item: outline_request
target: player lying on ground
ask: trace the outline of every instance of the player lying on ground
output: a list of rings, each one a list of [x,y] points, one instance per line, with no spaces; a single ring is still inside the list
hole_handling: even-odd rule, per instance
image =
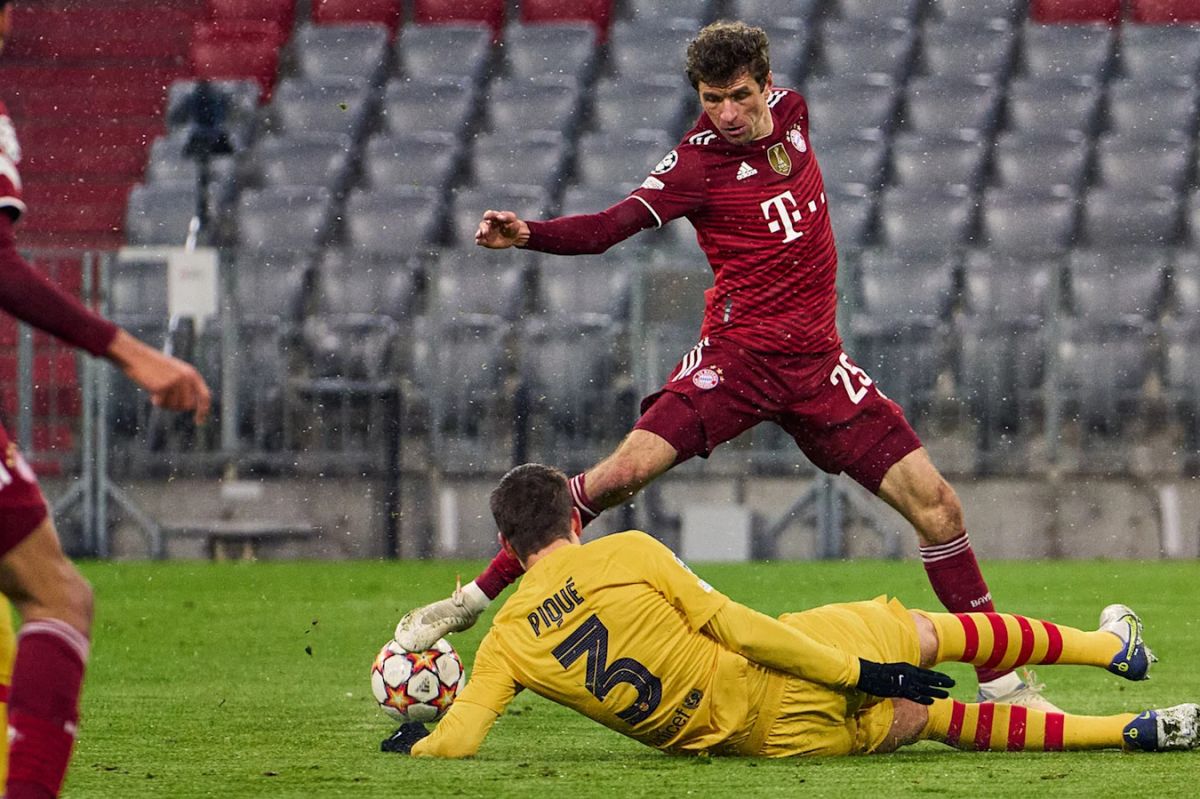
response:
[[[948,611],[992,611],[993,601],[966,533],[961,502],[933,463],[901,410],[843,350],[836,322],[837,256],[823,182],[810,133],[809,108],[800,93],[772,85],[767,37],[761,29],[720,21],[704,28],[687,49],[686,72],[703,110],[695,125],[628,197],[601,213],[527,222],[510,211],[486,211],[477,231],[476,244],[495,249],[515,247],[563,255],[600,252],[643,230],[688,217],[714,272],[698,343],[676,366],[661,389],[645,399],[633,430],[610,456],[571,480],[572,494],[585,525],[604,510],[624,503],[667,470],[696,456],[707,457],[717,447],[763,421],[781,425],[811,462],[829,473],[845,473],[900,512],[913,525],[931,587]],[[447,633],[468,628],[492,599],[521,574],[521,565],[502,551],[482,574],[450,598],[413,612],[397,626],[396,640],[407,649],[425,649]],[[981,699],[1014,702],[1057,711],[1031,684],[1010,671],[978,668]]]
[[[923,667],[954,660],[994,668],[1013,668],[1027,663],[1093,665],[1133,681],[1145,679],[1153,657],[1142,641],[1142,622],[1127,606],[1111,605],[1101,613],[1099,630],[1088,632],[1010,614],[909,612],[896,599],[830,605],[773,619],[728,599],[691,573],[667,548],[642,532],[628,531],[580,545],[581,522],[563,473],[534,463],[510,470],[490,496],[503,547],[527,568],[523,581],[495,618],[476,655],[471,680],[429,737],[420,725],[406,725],[384,746],[422,756],[463,757],[475,754],[491,726],[519,690],[527,688],[645,744],[667,751],[774,757],[885,752],[925,739],[968,750],[1026,751],[1122,747],[1145,750],[1195,748],[1200,742],[1200,705],[1098,717],[1071,715],[1005,704],[965,704],[946,698],[951,678]]]

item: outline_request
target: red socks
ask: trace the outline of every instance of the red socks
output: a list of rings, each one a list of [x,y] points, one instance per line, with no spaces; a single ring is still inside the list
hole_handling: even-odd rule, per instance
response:
[[[69,763],[79,717],[79,699],[89,646],[86,636],[64,622],[54,619],[41,619],[24,624],[20,630],[9,703],[10,766],[5,796],[9,799],[43,799],[57,796]]]
[[[948,611],[956,613],[993,612],[994,606],[990,592],[982,575],[966,531],[947,543],[920,547],[919,552],[933,590]],[[976,668],[979,682],[988,682],[1009,672]]]

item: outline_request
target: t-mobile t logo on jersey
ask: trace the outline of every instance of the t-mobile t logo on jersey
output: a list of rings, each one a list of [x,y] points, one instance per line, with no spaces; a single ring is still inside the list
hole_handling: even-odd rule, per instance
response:
[[[769,222],[768,230],[773,233],[777,233],[782,229],[786,231],[783,241],[787,243],[802,237],[803,233],[793,228],[793,222],[799,222],[803,217],[791,192],[788,191],[764,201],[760,204],[764,217]],[[773,215],[779,218],[773,219]]]

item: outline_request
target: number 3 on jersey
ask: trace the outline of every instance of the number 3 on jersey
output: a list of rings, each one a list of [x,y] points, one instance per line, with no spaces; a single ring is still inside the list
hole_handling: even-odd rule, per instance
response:
[[[585,686],[590,693],[602,702],[612,689],[621,684],[628,684],[637,691],[636,700],[629,706],[615,715],[631,725],[644,721],[659,705],[662,697],[661,681],[639,662],[631,658],[619,658],[608,665],[607,658],[609,631],[594,613],[589,617],[560,644],[553,651],[553,655],[565,669],[581,657],[586,657]]]
[[[839,355],[839,364],[833,368],[829,381],[834,385],[842,385],[852,403],[859,404],[867,394],[868,387],[873,384],[873,380],[859,367],[851,362],[844,352]]]

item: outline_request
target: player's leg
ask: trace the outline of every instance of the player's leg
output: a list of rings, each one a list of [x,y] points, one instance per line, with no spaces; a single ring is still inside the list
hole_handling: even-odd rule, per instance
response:
[[[79,700],[85,666],[88,657],[92,610],[91,588],[63,553],[52,522],[47,515],[34,530],[0,559],[0,589],[12,601],[22,618],[9,703],[10,753],[6,797],[10,799],[56,796],[67,770],[79,717]]]
[[[16,639],[13,625],[11,605],[5,597],[0,596],[0,729],[7,729],[8,704],[13,668],[16,652]],[[8,743],[7,734],[0,738],[0,784],[4,783],[7,777],[8,759]]]

